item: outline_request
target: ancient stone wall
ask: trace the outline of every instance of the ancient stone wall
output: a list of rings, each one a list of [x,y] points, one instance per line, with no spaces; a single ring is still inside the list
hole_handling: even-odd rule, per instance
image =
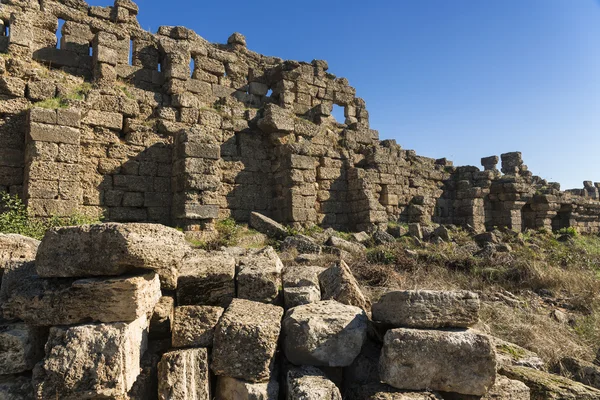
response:
[[[584,190],[567,192],[530,174],[517,152],[503,155],[501,172],[496,169],[498,157],[483,158],[484,171],[471,167],[454,167],[450,161],[421,157],[390,140],[378,141],[378,133],[370,128],[367,106],[345,79],[329,74],[326,61],[298,62],[260,55],[248,49],[243,35],[233,34],[225,44],[211,44],[188,28],[162,26],[155,35],[140,28],[137,19],[138,7],[129,0],[116,0],[113,7],[91,7],[81,0],[2,0],[0,16],[0,188],[23,196],[34,214],[44,216],[74,213],[97,216],[114,221],[148,221],[180,226],[189,231],[209,226],[217,218],[231,217],[245,223],[253,210],[295,227],[318,225],[345,230],[373,230],[389,221],[469,225],[478,230],[500,225],[514,229],[576,227],[589,232],[600,229],[599,186],[586,181]],[[331,116],[334,105],[344,108],[345,121],[339,123]]]

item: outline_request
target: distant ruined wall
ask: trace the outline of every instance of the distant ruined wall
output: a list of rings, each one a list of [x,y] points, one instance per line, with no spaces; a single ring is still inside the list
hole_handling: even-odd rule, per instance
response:
[[[589,233],[600,230],[600,185],[586,182],[584,190],[565,192],[528,172],[518,152],[503,155],[502,173],[496,169],[498,157],[482,158],[483,172],[475,167],[454,167],[450,161],[421,157],[390,140],[378,141],[378,132],[370,129],[367,106],[345,79],[329,74],[327,63],[319,60],[305,63],[264,56],[248,50],[244,36],[234,33],[225,44],[211,44],[187,28],[161,26],[155,35],[140,28],[137,19],[138,7],[129,0],[116,0],[113,7],[91,7],[81,0],[2,0],[0,16],[0,188],[23,196],[33,213],[41,216],[79,214],[100,215],[111,221],[148,221],[180,226],[191,231],[209,226],[217,218],[231,217],[244,223],[254,210],[296,227],[318,225],[346,230],[373,230],[389,221],[469,225],[478,230],[500,226],[516,229],[576,227]],[[344,109],[345,121],[339,124],[331,115],[334,104]],[[59,108],[49,113],[39,107]]]

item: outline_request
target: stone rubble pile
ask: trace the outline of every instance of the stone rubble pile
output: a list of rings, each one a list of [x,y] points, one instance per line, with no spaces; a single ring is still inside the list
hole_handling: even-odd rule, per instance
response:
[[[232,248],[211,252],[192,249],[179,231],[159,225],[110,223],[91,226],[59,228],[49,231],[41,243],[16,236],[0,236],[3,275],[0,293],[0,399],[232,400],[290,400],[347,399],[362,400],[501,399],[524,400],[541,391],[543,372],[501,361],[497,353],[498,341],[471,328],[478,322],[479,297],[471,292],[401,291],[387,292],[371,306],[345,262],[340,261],[328,268],[303,265],[284,266],[276,251],[270,247],[249,250]],[[580,384],[569,392],[592,399],[600,391]]]

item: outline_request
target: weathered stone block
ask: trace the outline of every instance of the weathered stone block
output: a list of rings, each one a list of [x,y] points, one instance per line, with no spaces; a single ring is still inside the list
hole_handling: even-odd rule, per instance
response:
[[[467,330],[441,331],[406,329],[392,329],[386,333],[380,361],[380,377],[382,381],[398,389],[411,390],[435,390],[482,396],[492,387],[496,378],[496,364],[494,348],[486,336]]]
[[[276,238],[281,240],[288,236],[287,229],[281,224],[280,224],[274,220],[256,212],[252,212],[250,215],[250,219],[249,223],[250,227],[270,237]]]
[[[351,305],[365,309],[368,303],[361,290],[358,283],[352,274],[348,266],[344,261],[341,261],[322,272],[319,276],[321,291],[321,296],[323,300],[335,300],[340,303],[344,304]]]
[[[318,275],[325,269],[320,267],[308,266],[292,266],[285,268],[283,274],[284,301],[286,310],[300,305],[321,301],[321,294]]]
[[[229,255],[220,253],[212,253],[196,252],[186,258],[179,273],[177,288],[177,299],[179,305],[212,305],[216,306],[227,307],[231,301],[235,296],[235,275],[236,263],[235,258]]]
[[[63,143],[79,145],[80,141],[80,134],[79,129],[56,125],[50,125],[33,122],[29,125],[28,136],[28,141],[36,141],[58,143]]]
[[[287,400],[318,400],[322,399],[335,400],[342,400],[341,392],[333,382],[326,378],[322,371],[316,367],[308,366],[302,367],[294,368],[289,370],[286,376],[287,396]]]
[[[327,245],[346,251],[352,254],[362,254],[366,251],[366,247],[359,243],[353,243],[335,236],[331,236],[327,242]]]
[[[41,243],[36,260],[36,270],[41,277],[82,277],[119,275],[141,269],[158,271],[162,287],[166,289],[175,289],[177,279],[177,272],[189,247],[182,232],[161,225],[133,223],[129,224],[107,223],[105,224],[89,225],[51,229],[46,234]]]
[[[82,123],[93,126],[97,126],[120,131],[123,127],[123,115],[119,113],[98,111],[96,110],[89,110],[82,120]]]
[[[292,249],[296,249],[297,252],[302,254],[307,253],[321,254],[321,246],[317,244],[314,240],[304,235],[294,235],[286,238],[281,244],[281,251],[289,251]]]
[[[158,366],[158,396],[159,400],[211,400],[208,353],[206,349],[186,349],[165,353],[162,358]]]
[[[180,212],[178,212],[175,214],[177,218],[186,219],[197,220],[218,219],[219,207],[216,205],[186,204],[185,204]]]
[[[123,398],[131,388],[140,372],[140,359],[146,348],[147,334],[147,319],[143,317],[131,323],[95,324],[82,325],[71,327],[55,327],[50,329],[50,336],[46,345],[46,358],[34,369],[34,386],[37,398],[44,399],[58,398],[68,400],[86,398]]]
[[[173,324],[172,345],[177,348],[192,347],[212,347],[215,328],[224,311],[224,308],[213,306],[180,306],[175,309]]]
[[[27,83],[27,96],[30,100],[35,101],[40,101],[54,97],[56,93],[56,86],[50,81],[44,80],[42,81],[35,81]]]
[[[227,376],[251,382],[263,382],[269,380],[274,362],[281,324],[283,309],[277,306],[239,299],[235,299],[224,313],[216,329],[214,341],[212,369],[217,376]]]
[[[57,124],[57,114],[56,110],[53,110],[44,108],[32,107],[29,111],[29,122],[36,122],[53,125]]]
[[[530,389],[531,399],[582,400],[600,399],[600,390],[591,387],[558,375],[525,367],[515,366],[513,367],[501,367],[500,373],[512,380],[516,380],[522,382]]]
[[[18,318],[32,325],[40,326],[69,325],[88,322],[131,322],[143,316],[149,316],[160,297],[160,287],[158,276],[154,273],[134,277],[96,278],[76,280],[70,279],[45,279],[35,276],[33,262],[7,272],[3,279],[1,293],[3,300],[2,309],[6,318]]]
[[[237,295],[239,298],[266,303],[279,302],[279,293],[282,286],[281,274],[283,269],[283,265],[278,255],[272,247],[267,247],[261,250],[240,259],[237,277]]]
[[[223,376],[219,376],[217,381],[216,396],[216,400],[277,400],[279,397],[279,383],[275,378],[267,382],[252,383],[233,378]]]
[[[44,345],[48,334],[47,329],[39,328],[28,326],[22,323],[8,324],[0,325],[0,375],[17,374],[31,370],[43,357],[44,353]],[[0,398],[2,393],[0,390]]]
[[[394,327],[421,328],[447,328],[451,327],[464,328],[475,325],[479,319],[479,310],[480,304],[478,294],[465,291],[432,291],[421,290],[417,291],[405,291],[389,292],[383,295],[378,302],[372,306],[373,320],[388,324]]]
[[[451,393],[444,393],[444,400],[531,400],[530,388],[522,382],[516,380],[512,380],[502,375],[498,375],[495,384],[493,385],[485,396],[474,396]]]
[[[11,262],[15,262],[22,263],[32,261],[34,260],[40,243],[38,240],[24,236],[15,234],[0,234],[0,270],[5,268],[6,263]]]
[[[366,339],[368,319],[364,311],[357,307],[346,305],[331,300],[299,306],[288,310],[283,321],[283,333],[284,337],[283,346],[286,357],[291,362],[297,365],[307,365],[337,367],[349,366],[358,355]]]
[[[263,118],[259,120],[258,125],[261,130],[266,133],[283,132],[292,132],[294,129],[294,115],[289,111],[273,104],[268,104],[264,110]]]
[[[0,376],[0,399],[5,400],[34,400],[33,394],[34,395],[31,378],[24,376],[7,375],[3,376]]]
[[[570,376],[575,380],[589,386],[600,389],[600,367],[592,363],[582,360],[570,357],[567,357],[560,360],[560,371],[562,375]]]
[[[443,397],[437,393],[422,391],[417,392],[413,391],[406,391],[395,389],[387,385],[379,383],[371,383],[373,384],[361,385],[355,385],[348,389],[346,392],[348,400],[446,400],[450,397]],[[465,398],[461,397],[460,400],[468,400]]]
[[[19,78],[6,76],[0,76],[0,94],[5,95],[17,97],[25,97],[25,91],[26,83]]]

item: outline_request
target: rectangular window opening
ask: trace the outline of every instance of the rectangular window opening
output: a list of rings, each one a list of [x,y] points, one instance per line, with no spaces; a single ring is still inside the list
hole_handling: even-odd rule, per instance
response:
[[[128,61],[129,65],[133,65],[134,44],[134,40],[132,39],[130,40],[129,53],[129,57]]]
[[[193,78],[194,78],[195,68],[195,60],[192,56],[190,63],[189,68],[190,66],[190,77]]]
[[[344,124],[346,119],[345,116],[345,107],[335,104],[334,103],[331,115],[333,116],[337,123]]]
[[[66,21],[62,19],[58,19],[58,27],[56,33],[57,44],[56,48],[59,49],[61,48],[62,34],[63,27],[65,22]]]
[[[10,35],[10,29],[8,21],[6,21],[0,20],[1,25],[2,23],[2,28],[0,31],[0,36],[9,37]]]

